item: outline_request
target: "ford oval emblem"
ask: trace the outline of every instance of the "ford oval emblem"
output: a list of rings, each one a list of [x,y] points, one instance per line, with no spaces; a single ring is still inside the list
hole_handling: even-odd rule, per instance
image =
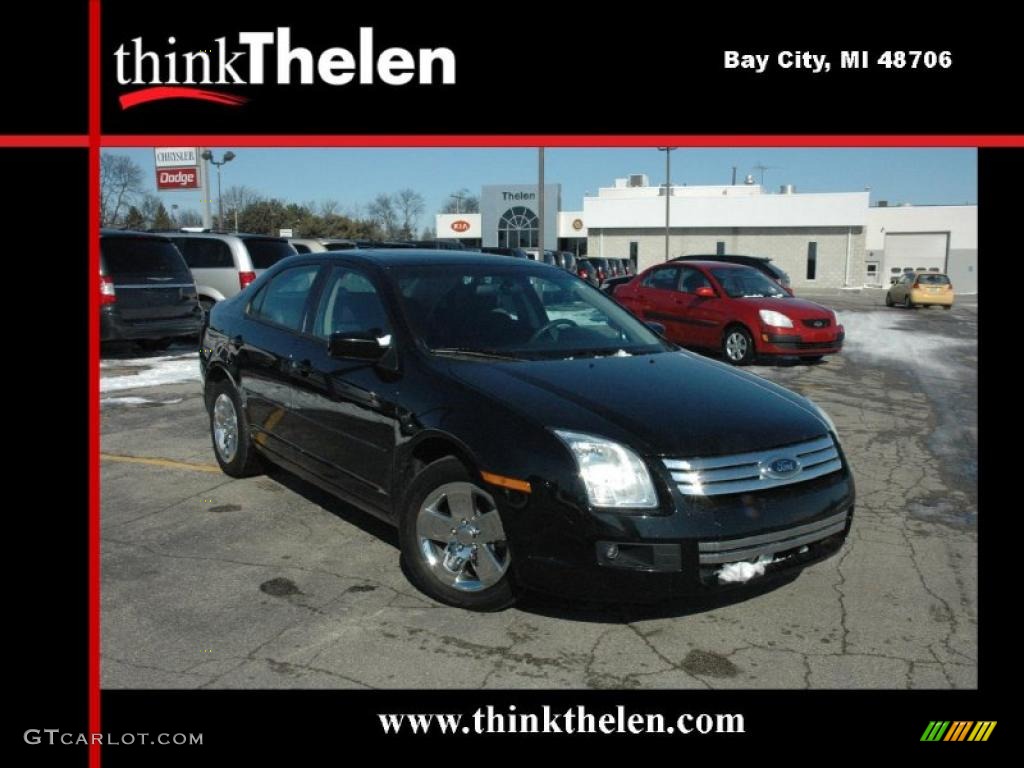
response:
[[[781,457],[765,462],[764,472],[767,476],[778,479],[788,478],[799,472],[801,468],[800,464],[796,459],[788,457]]]

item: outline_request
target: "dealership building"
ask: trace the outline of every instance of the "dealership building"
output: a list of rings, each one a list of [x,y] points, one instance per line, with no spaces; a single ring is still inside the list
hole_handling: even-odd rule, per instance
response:
[[[787,184],[775,192],[753,183],[715,186],[672,186],[668,201],[670,257],[695,254],[743,254],[767,256],[788,273],[795,289],[883,286],[906,268],[947,272],[959,293],[977,291],[977,205],[891,205],[883,201],[871,206],[868,192],[800,193]],[[665,259],[666,225],[665,185],[652,186],[644,173],[616,179],[613,185],[583,199],[582,210],[562,211],[560,184],[545,185],[545,248],[571,251],[579,255],[631,258],[640,271]],[[537,185],[493,185],[482,187],[479,213],[439,214],[436,220],[437,237],[458,239],[470,246],[538,247],[539,219]]]

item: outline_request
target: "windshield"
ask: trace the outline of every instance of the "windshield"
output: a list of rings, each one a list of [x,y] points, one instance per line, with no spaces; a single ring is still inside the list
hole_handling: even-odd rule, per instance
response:
[[[396,268],[400,305],[415,335],[428,348],[436,353],[477,354],[523,359],[559,359],[608,355],[623,356],[666,351],[671,348],[647,327],[592,286],[563,271],[528,267],[495,267],[487,265],[450,266],[436,265]]]
[[[776,284],[762,273],[753,268],[713,268],[711,272],[720,284],[727,295],[732,298],[759,297],[785,298],[790,296]]]

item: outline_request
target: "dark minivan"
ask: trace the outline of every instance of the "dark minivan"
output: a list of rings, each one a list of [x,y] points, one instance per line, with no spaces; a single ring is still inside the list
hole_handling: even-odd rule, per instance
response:
[[[253,476],[267,459],[397,527],[402,559],[412,583],[436,600],[479,611],[507,607],[523,589],[538,589],[573,599],[643,602],[696,593],[780,571],[789,571],[837,552],[848,534],[854,507],[854,481],[830,418],[808,399],[756,376],[677,348],[591,285],[557,267],[471,252],[353,251],[295,256],[270,269],[242,294],[220,303],[211,312],[199,355],[215,459],[230,477]]]
[[[203,314],[198,302],[195,281],[181,254],[170,239],[164,236],[130,231],[102,230],[100,241],[100,341],[132,340],[147,349],[164,349],[177,337],[191,337],[198,340]]]

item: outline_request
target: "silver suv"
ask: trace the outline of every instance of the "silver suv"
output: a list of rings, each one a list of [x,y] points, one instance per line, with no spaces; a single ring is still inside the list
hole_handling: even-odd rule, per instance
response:
[[[168,235],[181,252],[195,280],[200,304],[206,312],[217,302],[236,295],[265,270],[284,258],[296,254],[296,250],[283,238],[261,235],[181,232]]]

